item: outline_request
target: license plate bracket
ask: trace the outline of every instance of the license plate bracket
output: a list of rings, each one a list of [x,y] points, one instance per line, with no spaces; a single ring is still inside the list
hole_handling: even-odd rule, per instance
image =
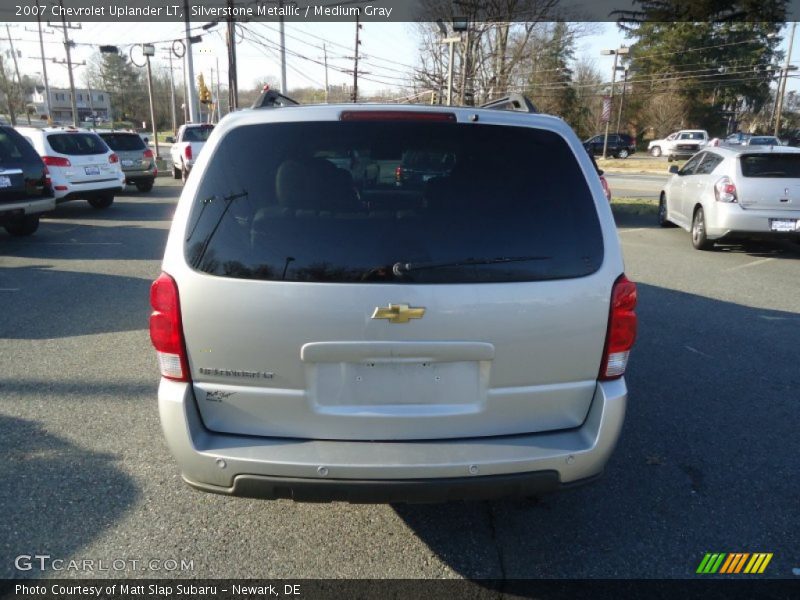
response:
[[[799,231],[800,220],[796,219],[779,219],[772,218],[769,221],[771,231],[776,232],[788,232]]]

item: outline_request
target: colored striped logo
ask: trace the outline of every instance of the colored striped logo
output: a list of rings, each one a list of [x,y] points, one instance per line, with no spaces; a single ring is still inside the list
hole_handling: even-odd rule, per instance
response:
[[[695,573],[702,574],[737,574],[741,573],[746,574],[762,574],[773,557],[773,553],[706,553]]]

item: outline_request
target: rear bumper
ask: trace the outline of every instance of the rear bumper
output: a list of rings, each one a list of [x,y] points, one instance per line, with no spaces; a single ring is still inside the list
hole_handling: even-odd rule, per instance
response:
[[[229,435],[209,432],[203,425],[189,384],[162,379],[159,389],[159,411],[168,446],[178,462],[186,482],[200,490],[231,495],[316,501],[345,500],[356,502],[417,502],[489,498],[513,495],[529,495],[550,491],[597,477],[601,474],[618,439],[624,418],[627,394],[623,379],[598,384],[587,418],[579,428],[546,433],[464,439],[385,442],[310,440]]]
[[[124,188],[124,176],[121,175],[119,179],[107,180],[98,182],[74,184],[70,183],[66,184],[67,190],[55,190],[56,201],[59,203],[77,199],[85,199],[100,194],[121,192]],[[59,185],[65,185],[60,182]]]
[[[23,217],[29,215],[39,214],[54,210],[56,205],[56,199],[51,197],[49,198],[40,198],[0,204],[0,222],[12,221]]]
[[[710,239],[733,239],[738,237],[745,238],[787,238],[800,239],[800,229],[793,232],[775,232],[770,230],[770,219],[791,219],[800,220],[800,210],[776,210],[744,209],[738,204],[716,203],[713,216],[707,219],[707,234]]]

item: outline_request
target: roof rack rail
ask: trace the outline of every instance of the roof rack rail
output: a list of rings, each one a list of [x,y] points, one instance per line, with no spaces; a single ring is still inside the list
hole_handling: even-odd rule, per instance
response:
[[[491,101],[480,106],[480,108],[488,109],[507,110],[522,112],[535,113],[539,112],[533,103],[525,96],[519,93],[513,93],[504,97]]]
[[[292,106],[297,106],[300,104],[293,99],[267,87],[269,86],[264,86],[264,88],[259,96],[253,103],[252,108],[272,108]]]

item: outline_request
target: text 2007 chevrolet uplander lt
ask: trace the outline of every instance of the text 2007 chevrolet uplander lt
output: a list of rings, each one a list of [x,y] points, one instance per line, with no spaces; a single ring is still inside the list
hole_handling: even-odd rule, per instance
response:
[[[230,114],[216,127],[180,198],[166,248],[162,275],[152,284],[150,332],[160,366],[159,411],[167,441],[188,484],[205,491],[253,497],[364,502],[437,501],[537,494],[590,480],[602,472],[620,434],[628,394],[623,376],[636,333],[636,287],[623,275],[623,261],[612,215],[593,164],[571,129],[557,117],[488,109],[350,104],[257,109]],[[413,178],[401,177],[411,158],[418,171]]]

